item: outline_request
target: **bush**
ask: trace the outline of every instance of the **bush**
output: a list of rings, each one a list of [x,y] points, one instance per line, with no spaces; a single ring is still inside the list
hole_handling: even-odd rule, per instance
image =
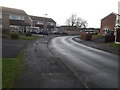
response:
[[[10,35],[11,39],[19,39],[19,33],[13,32],[11,32]]]

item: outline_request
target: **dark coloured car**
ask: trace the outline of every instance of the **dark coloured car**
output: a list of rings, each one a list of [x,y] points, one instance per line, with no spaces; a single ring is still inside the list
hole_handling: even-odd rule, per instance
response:
[[[32,36],[31,32],[27,32],[26,35],[27,36]]]
[[[68,33],[64,32],[62,32],[62,35],[68,35]]]
[[[43,32],[44,35],[48,35],[48,32],[46,31]]]

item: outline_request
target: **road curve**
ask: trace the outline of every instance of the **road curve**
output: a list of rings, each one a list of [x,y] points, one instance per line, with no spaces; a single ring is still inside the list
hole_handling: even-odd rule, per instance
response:
[[[54,38],[50,41],[49,46],[50,50],[64,62],[75,74],[75,75],[79,77],[82,82],[89,88],[117,88],[118,86],[118,55],[111,53],[100,50],[90,47],[84,45],[76,42],[71,39],[75,36],[65,36],[63,37],[58,37]]]

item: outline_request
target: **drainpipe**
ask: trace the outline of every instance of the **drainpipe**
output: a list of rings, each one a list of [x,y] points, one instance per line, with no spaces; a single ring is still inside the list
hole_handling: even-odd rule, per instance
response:
[[[117,30],[115,25],[114,29],[115,27],[115,42],[116,44],[117,34]]]

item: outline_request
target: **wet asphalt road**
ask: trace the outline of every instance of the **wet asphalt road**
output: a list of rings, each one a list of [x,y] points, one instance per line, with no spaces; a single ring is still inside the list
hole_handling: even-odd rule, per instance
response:
[[[76,42],[71,39],[74,37],[70,36],[67,36],[69,37],[59,37],[52,39],[50,43],[49,42],[49,47],[52,52],[57,56],[60,57],[63,62],[76,74],[88,88],[118,88],[118,55],[107,52],[89,47],[82,44]]]
[[[81,82],[74,74],[73,72],[66,67],[66,65],[64,65],[60,59],[52,54],[48,47],[48,43],[50,39],[51,38],[55,36],[45,36],[45,38],[42,38],[37,40],[33,43],[29,44],[29,46],[25,49],[24,68],[23,67],[24,71],[18,76],[16,81],[15,88],[85,88],[85,87]]]

